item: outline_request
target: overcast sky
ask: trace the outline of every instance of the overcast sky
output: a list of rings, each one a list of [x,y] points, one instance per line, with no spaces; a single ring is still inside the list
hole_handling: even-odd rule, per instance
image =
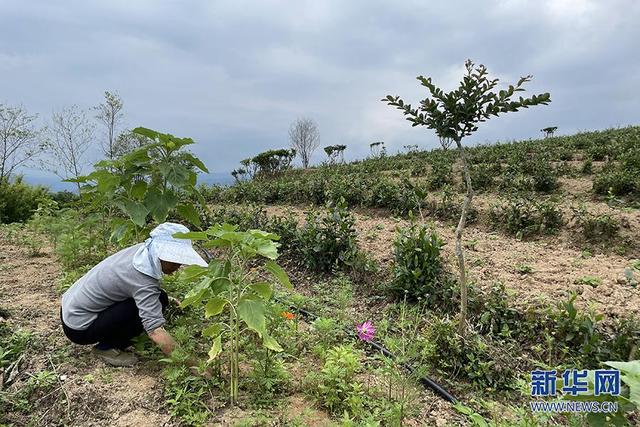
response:
[[[414,77],[418,75],[432,76],[435,83],[451,90],[460,79],[466,57],[483,64],[504,83],[512,83],[522,75],[532,74],[535,78],[527,87],[529,93],[550,92],[553,103],[501,117],[482,125],[469,144],[541,136],[540,129],[554,124],[563,133],[640,123],[640,0],[426,1],[188,1],[70,1],[0,0],[0,103],[23,106],[46,122],[54,110],[74,103],[87,109],[101,102],[104,90],[117,91],[124,101],[127,127],[144,126],[197,140],[193,150],[214,172],[227,172],[237,167],[238,161],[266,149],[287,147],[289,124],[301,115],[318,122],[322,145],[347,144],[346,158],[366,157],[371,142],[384,140],[391,154],[411,143],[428,149],[438,144],[433,132],[423,128],[411,128],[398,111],[379,101],[387,94],[397,94],[414,103],[425,94]],[[325,156],[320,148],[313,159],[316,163]]]

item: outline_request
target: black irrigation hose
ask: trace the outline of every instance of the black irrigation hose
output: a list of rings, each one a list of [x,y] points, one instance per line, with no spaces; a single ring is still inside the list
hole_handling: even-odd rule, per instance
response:
[[[435,381],[428,377],[422,377],[418,380],[424,387],[430,389],[445,400],[453,404],[458,403],[458,400],[450,393]],[[381,344],[375,341],[365,341],[369,346],[381,352],[385,356],[391,359],[397,359],[397,356],[387,349]],[[297,312],[306,318],[313,321],[319,317],[319,316],[303,308],[288,304],[291,309]],[[400,365],[411,374],[416,370],[409,364],[405,362]],[[210,261],[213,258],[207,250],[199,246],[198,246]],[[274,297],[275,300],[281,303],[285,302],[275,296]],[[351,330],[346,330],[349,335],[353,334]]]

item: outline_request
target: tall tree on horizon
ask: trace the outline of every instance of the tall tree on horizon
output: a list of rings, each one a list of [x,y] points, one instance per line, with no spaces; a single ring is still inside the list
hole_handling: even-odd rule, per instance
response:
[[[43,147],[51,156],[43,162],[44,168],[63,179],[71,179],[78,178],[89,163],[86,155],[88,150],[94,141],[94,132],[95,126],[86,118],[86,113],[77,106],[73,105],[54,112],[52,116],[52,122],[47,133],[47,137],[43,143]],[[76,182],[79,193],[80,191],[80,183]]]
[[[38,140],[38,136],[40,132],[35,125],[35,121],[38,115],[31,115],[22,107],[13,107],[0,104],[0,183],[4,180],[9,178],[16,169],[34,159],[42,150]]]
[[[118,149],[117,144],[118,140],[117,131],[124,117],[123,111],[123,101],[117,92],[104,91],[104,102],[93,108],[96,113],[95,118],[106,128],[106,139],[102,144],[103,153],[108,159],[112,160],[118,156]]]
[[[320,135],[317,124],[312,120],[308,118],[299,118],[294,122],[293,122],[289,130],[290,144],[291,146],[301,158],[303,168],[308,168],[311,156],[318,147],[320,143]]]

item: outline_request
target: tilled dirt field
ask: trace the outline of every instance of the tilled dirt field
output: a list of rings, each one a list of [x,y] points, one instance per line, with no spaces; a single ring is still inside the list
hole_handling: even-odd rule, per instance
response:
[[[91,357],[89,347],[77,346],[69,342],[63,334],[59,319],[59,297],[54,286],[60,273],[56,261],[48,249],[39,257],[30,257],[25,249],[0,241],[0,306],[9,313],[9,318],[4,320],[12,330],[21,329],[32,334],[31,343],[19,367],[19,373],[15,379],[4,391],[13,392],[25,387],[30,377],[42,370],[55,370],[58,382],[44,392],[36,391],[29,401],[30,406],[23,411],[0,413],[0,424],[46,426],[68,425],[73,426],[155,426],[172,425],[168,412],[163,406],[158,364],[146,361],[133,368],[113,368]]]
[[[48,248],[40,256],[31,257],[26,249],[0,240],[0,282],[1,308],[9,314],[8,318],[1,318],[13,331],[22,330],[31,333],[31,342],[19,367],[19,374],[3,391],[13,393],[25,387],[30,377],[44,370],[55,371],[57,383],[43,391],[35,391],[28,399],[28,408],[0,414],[0,425],[65,426],[167,426],[182,425],[178,420],[171,418],[162,393],[161,364],[156,360],[141,359],[141,363],[132,368],[116,368],[108,366],[92,357],[89,348],[72,344],[64,337],[59,318],[59,295],[55,288],[60,272],[57,262]],[[428,390],[419,389],[413,404],[420,409],[405,424],[411,426],[434,425],[465,425],[464,418],[447,403]],[[289,425],[337,426],[323,410],[316,408],[302,392],[296,391],[282,408],[273,408],[272,415],[286,421],[260,425],[284,426]],[[252,411],[236,408],[212,415],[208,426],[254,425],[245,423],[252,417]],[[300,360],[300,373],[292,372],[300,381],[308,372],[307,360]],[[299,424],[291,424],[285,420],[297,419]],[[374,382],[379,379],[372,375],[367,381]]]
[[[471,279],[479,288],[486,288],[497,282],[501,282],[514,293],[514,304],[527,305],[534,303],[546,305],[567,299],[571,291],[577,293],[577,304],[583,307],[593,307],[596,311],[612,316],[640,316],[640,287],[632,286],[625,277],[625,272],[640,256],[636,244],[640,235],[640,214],[636,211],[629,212],[611,209],[605,203],[589,203],[588,209],[595,212],[610,212],[624,224],[619,237],[603,246],[597,247],[585,243],[571,223],[565,225],[559,233],[526,240],[519,240],[502,232],[493,230],[481,220],[475,224],[468,225],[464,233],[467,264]],[[393,257],[393,245],[397,227],[406,226],[408,221],[390,217],[387,211],[355,210],[356,227],[360,247],[383,266],[389,266]],[[443,254],[452,271],[456,269],[454,223],[441,221],[433,218],[425,218],[425,222],[431,223],[445,243]],[[302,224],[307,213],[313,207],[295,206],[266,206],[267,215],[283,215],[290,210]],[[487,206],[496,198],[482,197],[475,199],[479,210]],[[617,254],[613,247],[623,241],[631,245],[623,255]],[[600,284],[586,284],[575,281],[586,276],[592,276],[601,280]],[[635,270],[636,280],[640,278],[640,273]]]

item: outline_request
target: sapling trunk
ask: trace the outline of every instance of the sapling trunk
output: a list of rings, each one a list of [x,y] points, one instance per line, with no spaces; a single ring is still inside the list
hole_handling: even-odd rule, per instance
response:
[[[466,334],[467,318],[467,309],[468,291],[466,277],[464,251],[462,243],[463,230],[465,226],[467,213],[474,194],[472,187],[471,179],[464,148],[461,143],[461,137],[455,140],[460,153],[462,164],[466,188],[466,192],[458,225],[455,232],[456,240],[456,246],[455,250],[458,261],[460,289],[460,316],[458,328],[459,334],[463,336]]]

